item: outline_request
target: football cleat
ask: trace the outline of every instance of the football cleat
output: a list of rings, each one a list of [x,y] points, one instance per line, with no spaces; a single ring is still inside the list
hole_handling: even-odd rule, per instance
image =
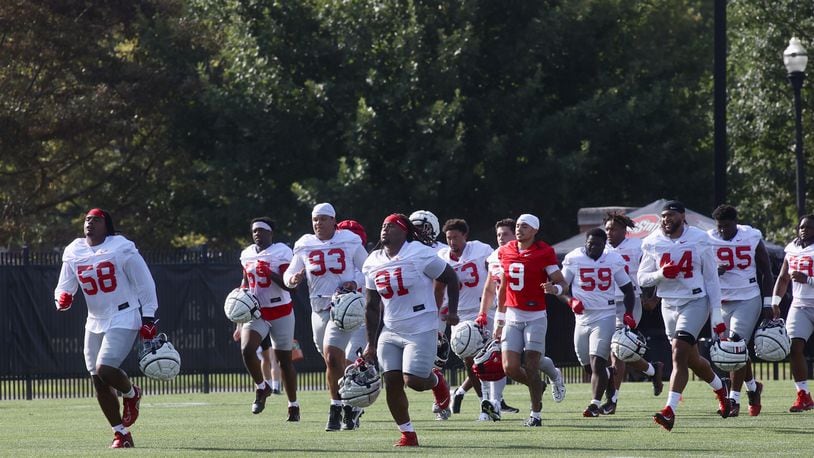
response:
[[[524,423],[525,428],[526,427],[541,427],[542,425],[541,418],[537,418],[530,416]]]
[[[502,412],[515,413],[519,413],[520,410],[507,404],[504,399],[501,399],[500,404],[500,411]]]
[[[609,400],[601,406],[600,407],[600,413],[604,415],[611,415],[615,414],[616,407],[616,403]]]
[[[401,439],[394,444],[395,447],[405,447],[403,446],[415,447],[419,446],[417,438],[417,434],[414,432],[402,432]]]
[[[449,410],[450,400],[450,392],[449,387],[441,371],[433,367],[432,372],[436,375],[438,382],[435,387],[432,388],[433,394],[435,398],[435,402],[441,411],[445,410]]]
[[[727,385],[728,384],[724,383],[721,389],[714,391],[719,403],[719,408],[717,412],[722,418],[726,418],[730,416],[731,406],[732,408],[731,401],[727,396],[728,394]]]
[[[600,414],[600,410],[598,406],[592,403],[583,411],[583,417],[591,418],[592,417],[598,417]]]
[[[729,399],[730,403],[730,406],[729,417],[738,417],[739,415],[739,403],[735,402],[735,400],[731,398]]]
[[[663,375],[664,363],[660,361],[652,362],[655,372],[652,378],[653,390],[655,396],[660,395],[663,390],[664,385],[663,380]]]
[[[671,431],[673,429],[675,418],[673,410],[670,406],[666,406],[665,408],[655,414],[654,415],[654,422],[658,424],[667,431]]]
[[[552,380],[552,397],[555,402],[560,403],[565,399],[566,395],[566,390],[564,378],[560,369],[558,368],[556,369],[558,376],[557,380]]]
[[[110,447],[111,448],[133,448],[134,446],[132,435],[130,432],[123,434],[119,432],[114,432],[114,439]]]
[[[142,390],[134,384],[133,387],[135,394],[133,398],[123,398],[122,426],[128,427],[135,423],[139,415],[139,410],[140,400],[142,396]]]
[[[444,421],[449,419],[452,414],[451,409],[448,407],[441,409],[436,413],[436,420],[439,421]]]
[[[360,419],[364,411],[362,408],[354,407],[346,404],[343,408],[344,416],[343,415],[342,428],[344,430],[354,430],[359,428],[360,424]]]
[[[461,405],[464,397],[464,394],[458,394],[457,391],[452,395],[452,413],[455,414],[460,414]]]
[[[288,409],[288,415],[286,421],[291,422],[299,422],[300,420],[300,410],[299,406],[289,406]]]
[[[481,412],[478,417],[477,421],[481,422],[490,421],[489,415],[484,412]]]
[[[481,408],[482,410],[481,415],[486,415],[487,420],[497,421],[501,421],[501,416],[499,411],[497,410],[492,402],[486,399],[481,402]]]
[[[263,389],[256,389],[256,396],[255,400],[252,405],[252,413],[257,414],[261,413],[265,407],[266,400],[271,394],[271,388],[266,384]]]
[[[801,412],[805,411],[810,410],[814,407],[814,402],[811,397],[810,393],[801,390],[797,392],[797,397],[793,405],[789,408],[789,412]]]
[[[331,405],[329,412],[329,418],[326,424],[325,430],[329,432],[335,431],[339,431],[342,427],[342,422],[343,406],[339,405]]]
[[[756,382],[756,390],[753,392],[747,390],[749,416],[758,416],[762,408],[761,403],[761,396],[763,388],[763,384],[760,382]]]
[[[276,395],[280,395],[282,394],[280,389],[278,388],[273,388],[271,392],[271,394]]]

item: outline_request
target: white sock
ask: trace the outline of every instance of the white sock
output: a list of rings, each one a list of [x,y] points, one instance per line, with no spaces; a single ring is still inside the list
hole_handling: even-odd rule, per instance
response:
[[[459,386],[455,391],[454,395],[458,395],[462,396],[465,395],[466,391],[461,387],[463,386]]]
[[[336,400],[332,399],[331,401],[331,405],[333,406],[337,405],[339,406],[343,405],[343,402],[340,400]]]
[[[267,386],[265,381],[263,381],[258,384],[256,384],[256,389],[261,390],[262,390]]]
[[[755,379],[754,378],[752,379],[744,382],[744,383],[748,392],[755,392],[757,389],[757,384]]]
[[[296,401],[289,401],[288,403],[288,407],[299,407],[298,401],[294,400]]]
[[[719,378],[717,374],[716,375],[715,373],[714,378],[710,383],[709,381],[709,385],[715,392],[723,387],[723,383],[721,379]]]
[[[729,398],[733,400],[735,403],[739,403],[740,401],[740,391],[730,391],[729,394]]]
[[[129,399],[135,397],[135,389],[133,385],[131,383],[131,388],[129,392],[125,393],[122,394],[123,397]]]
[[[591,404],[596,405],[598,408],[601,404],[601,401],[596,399],[592,399]]]
[[[797,391],[803,391],[807,393],[808,391],[808,387],[807,380],[806,380],[798,382],[796,381],[795,380],[795,384]]]
[[[614,393],[610,402],[617,403],[618,399],[619,391],[620,393],[620,388],[617,388]]]
[[[406,423],[398,425],[399,431],[402,432],[414,432],[414,429],[410,421]]]
[[[490,388],[490,383],[483,382],[482,384],[481,382],[481,389],[482,395],[481,399],[491,399],[489,388]]]
[[[497,381],[491,382],[491,386],[490,393],[492,400],[500,402],[503,398],[504,389],[507,383],[507,379],[508,378],[504,377]]]
[[[533,418],[537,419],[541,419],[541,412],[539,412],[531,411],[530,416]]]
[[[128,433],[128,429],[121,424],[117,425],[112,427],[112,428],[114,432],[118,432],[124,435],[125,435]]]
[[[667,404],[667,406],[671,407],[674,413],[677,411],[677,407],[681,398],[681,393],[670,391],[668,395]]]
[[[647,368],[644,372],[644,374],[648,376],[652,376],[655,375],[655,371],[654,366],[650,363],[648,363],[648,367]]]

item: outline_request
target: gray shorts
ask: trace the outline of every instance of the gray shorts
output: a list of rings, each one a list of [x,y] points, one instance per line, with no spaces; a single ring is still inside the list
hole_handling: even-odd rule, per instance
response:
[[[525,351],[535,351],[545,356],[545,351],[547,327],[547,314],[533,321],[525,322],[507,321],[502,333],[501,340],[501,347],[502,351],[512,351],[518,353],[522,353]]]
[[[814,307],[805,307],[793,306],[790,307],[786,321],[786,329],[790,338],[800,338],[807,342],[814,331]]]
[[[705,296],[678,306],[668,306],[662,299],[662,314],[666,333],[669,339],[674,339],[679,331],[683,331],[692,335],[696,340],[700,332],[709,317],[709,311],[708,298]]]
[[[311,321],[313,341],[319,353],[324,356],[323,351],[324,338],[326,329],[329,322],[331,322],[330,315],[330,309],[317,312],[311,312]]]
[[[269,322],[263,319],[255,319],[246,324],[246,328],[257,333],[263,338],[270,336],[274,349],[284,351],[292,350],[293,346],[295,323],[295,316],[293,312]]]
[[[590,364],[590,356],[597,356],[609,361],[611,340],[615,330],[615,322],[616,320],[614,316],[609,316],[586,325],[577,324],[574,333],[574,348],[581,365],[585,366]]]
[[[760,318],[762,311],[762,299],[759,295],[750,299],[724,302],[721,307],[722,314],[722,318],[729,331],[737,334],[748,343],[750,342],[757,323]]]
[[[119,368],[131,351],[139,331],[136,329],[112,328],[103,333],[93,333],[86,330],[84,340],[84,354],[87,370],[92,376],[97,374],[96,367],[102,365]]]
[[[398,371],[423,378],[429,377],[436,357],[438,334],[435,329],[415,334],[407,334],[401,335],[394,332],[385,327],[379,337],[377,349],[379,362],[383,372]]]
[[[367,342],[366,326],[364,324],[358,328],[352,331],[345,331],[336,326],[330,318],[325,330],[323,345],[325,347],[331,346],[340,349],[345,353],[346,359],[351,360],[355,360],[357,356],[357,350],[364,352]]]
[[[615,325],[618,330],[624,327],[623,317],[626,310],[623,300],[616,300],[616,316]],[[637,324],[640,323],[642,315],[642,308],[641,297],[636,294],[635,299],[633,312],[633,316]]]

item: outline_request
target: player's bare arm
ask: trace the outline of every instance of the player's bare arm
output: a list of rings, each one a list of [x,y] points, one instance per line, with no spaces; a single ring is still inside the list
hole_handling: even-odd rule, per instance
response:
[[[773,310],[773,317],[778,318],[781,316],[780,307],[781,298],[785,295],[791,278],[789,271],[788,261],[784,260],[779,274],[774,286],[771,303]]]
[[[441,275],[436,279],[445,284],[448,301],[448,313],[446,318],[447,324],[452,325],[458,324],[459,319],[457,314],[459,294],[459,281],[457,276],[451,266],[447,265]]]
[[[382,312],[381,305],[381,298],[378,292],[374,290],[366,289],[366,310],[365,321],[367,333],[367,339],[368,343],[363,355],[365,360],[378,365],[377,352],[378,335],[380,331],[379,326],[380,316]]]

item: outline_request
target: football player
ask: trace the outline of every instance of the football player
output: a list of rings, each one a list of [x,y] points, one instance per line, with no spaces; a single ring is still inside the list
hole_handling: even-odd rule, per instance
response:
[[[667,336],[672,346],[672,370],[670,382],[670,390],[665,408],[654,415],[654,421],[668,431],[674,427],[676,409],[689,377],[688,370],[692,369],[698,377],[708,383],[715,393],[719,403],[718,413],[724,418],[728,417],[730,409],[727,387],[711,368],[709,361],[700,355],[697,344],[697,338],[707,320],[711,321],[713,335],[719,338],[727,330],[720,311],[720,287],[715,259],[706,232],[685,223],[685,206],[679,201],[669,201],[662,207],[660,228],[645,238],[642,244],[643,256],[638,275],[639,284],[643,287],[657,287],[657,295],[661,298],[663,319]]]
[[[786,292],[790,282],[792,286],[792,300],[785,327],[791,340],[790,363],[797,393],[793,405],[789,408],[789,412],[801,412],[814,409],[814,404],[807,383],[808,368],[804,353],[806,343],[814,331],[814,214],[802,216],[797,229],[799,235],[785,247],[785,258],[779,275],[774,286],[771,302],[775,319],[780,317],[780,303],[782,297]]]
[[[449,416],[450,393],[448,385],[440,370],[433,367],[437,350],[437,309],[434,297],[433,281],[438,280],[446,284],[449,298],[447,320],[450,325],[458,324],[458,279],[453,269],[437,256],[435,251],[420,242],[423,237],[404,214],[391,214],[382,222],[380,248],[371,253],[364,265],[367,293],[366,317],[368,340],[365,357],[368,362],[381,364],[388,406],[402,436],[395,446],[418,446],[418,439],[410,419],[408,400],[405,391],[405,385],[417,391],[432,390],[435,401],[441,412]],[[383,327],[379,333],[379,315],[383,314]]]
[[[747,344],[751,341],[754,330],[761,316],[765,319],[772,319],[771,294],[773,283],[769,254],[762,240],[762,232],[749,226],[738,224],[737,209],[728,205],[721,205],[714,210],[712,215],[716,222],[716,228],[708,231],[710,241],[717,259],[722,301],[722,317],[729,330],[729,340],[745,340]],[[761,396],[763,384],[756,381],[753,375],[751,361],[748,359],[745,367],[730,374],[731,385],[729,393],[731,407],[730,416],[735,417],[739,415],[741,386],[745,383],[747,390],[749,416],[757,416],[761,410]]]
[[[260,305],[261,317],[253,320],[241,326],[241,351],[244,363],[256,386],[256,397],[251,410],[253,414],[259,414],[264,410],[267,397],[274,392],[270,381],[265,380],[257,352],[263,341],[269,337],[283,375],[288,402],[288,414],[287,421],[300,421],[300,410],[297,398],[297,383],[296,372],[292,362],[292,354],[295,325],[295,316],[293,312],[293,302],[289,291],[293,290],[284,284],[283,275],[292,260],[292,251],[285,243],[273,243],[274,221],[267,217],[252,219],[250,228],[254,243],[241,251],[240,260],[243,270],[242,288],[246,289],[256,297]]]
[[[595,228],[586,232],[585,246],[573,250],[566,255],[563,261],[563,274],[566,283],[570,286],[571,296],[567,302],[575,315],[574,346],[580,364],[591,374],[592,401],[583,412],[584,417],[599,417],[601,400],[610,381],[606,370],[610,359],[611,339],[616,327],[616,308],[615,291],[617,287],[623,292],[624,324],[633,328],[637,326],[633,316],[635,300],[633,285],[625,269],[625,261],[618,253],[606,251],[607,235],[601,228]]]
[[[475,240],[468,240],[469,227],[466,221],[462,219],[448,219],[442,229],[447,241],[447,246],[438,251],[438,256],[450,265],[457,274],[460,286],[458,313],[460,321],[476,321],[480,308],[480,299],[484,284],[488,274],[486,259],[490,256],[493,250],[489,245]],[[459,414],[464,393],[468,387],[474,387],[481,403],[485,399],[481,390],[481,382],[472,371],[474,355],[464,359],[464,365],[468,375],[460,387],[453,394],[452,413]],[[489,416],[482,411],[480,420],[488,420]],[[437,290],[444,283],[436,282]]]
[[[554,250],[545,242],[536,240],[540,225],[537,216],[523,213],[517,220],[515,230],[516,239],[507,243],[498,249],[498,256],[503,272],[498,293],[498,310],[495,315],[496,326],[495,336],[501,343],[503,363],[506,374],[514,380],[528,387],[531,403],[531,413],[524,426],[537,427],[542,426],[541,419],[543,383],[540,374],[541,359],[545,354],[545,342],[547,327],[546,300],[546,288],[554,294],[560,295],[568,289],[558,265]],[[525,360],[521,367],[521,357]]]
[[[636,278],[642,254],[640,238],[626,238],[627,228],[635,228],[635,223],[628,217],[620,213],[611,212],[606,215],[603,222],[607,238],[606,251],[618,253],[625,262],[625,271],[631,279],[634,290],[635,300],[631,323],[639,324],[642,314],[641,291],[637,284]],[[655,395],[658,396],[663,391],[663,363],[659,361],[651,363],[643,359],[628,363],[611,354],[610,381],[606,394],[608,398],[607,402],[600,407],[601,412],[607,415],[615,413],[616,407],[621,386],[625,376],[627,366],[643,373],[651,378]],[[625,325],[624,316],[627,311],[624,302],[624,295],[620,288],[616,287],[616,328],[620,329]]]
[[[295,287],[307,278],[307,282],[312,310],[312,328],[315,345],[324,358],[326,366],[326,378],[331,398],[326,431],[350,430],[358,428],[362,410],[343,403],[340,398],[338,382],[344,373],[344,369],[365,345],[365,332],[363,327],[352,331],[345,331],[334,324],[330,318],[331,298],[334,293],[357,291],[357,279],[367,255],[360,238],[354,232],[347,230],[337,230],[334,207],[329,203],[319,203],[312,210],[313,234],[305,234],[295,243],[292,262],[284,275],[285,284],[291,288]]]
[[[91,376],[99,404],[115,435],[110,448],[134,448],[133,436],[128,429],[137,420],[142,392],[119,367],[132,349],[137,336],[145,340],[153,339],[157,333],[156,311],[158,307],[155,284],[148,268],[133,242],[120,235],[116,235],[112,218],[107,211],[94,207],[84,217],[84,238],[77,238],[64,249],[59,280],[54,293],[56,309],[64,313],[71,308],[75,292],[80,286],[86,302],[88,313],[85,325],[84,350],[86,366]],[[120,414],[117,391],[123,395],[123,410]]]

